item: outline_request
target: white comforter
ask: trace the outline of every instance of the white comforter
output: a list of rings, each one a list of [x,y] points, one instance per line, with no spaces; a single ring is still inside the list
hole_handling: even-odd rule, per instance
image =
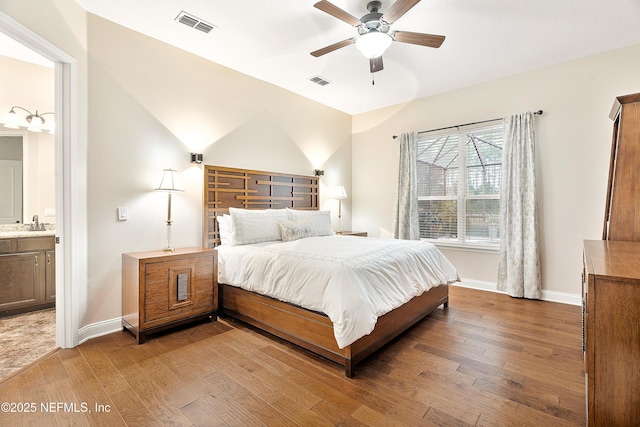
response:
[[[218,246],[219,282],[249,290],[326,314],[333,323],[335,336],[338,345],[341,349],[371,332],[374,328],[378,317],[383,315],[435,286],[455,282],[458,278],[456,269],[434,245],[426,242],[346,236],[327,236],[306,238],[289,242],[269,242],[237,246]]]

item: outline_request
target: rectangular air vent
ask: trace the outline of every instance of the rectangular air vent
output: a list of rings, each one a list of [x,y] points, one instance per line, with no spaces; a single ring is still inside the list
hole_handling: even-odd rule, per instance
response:
[[[185,25],[203,32],[208,33],[215,28],[215,26],[204,21],[194,16],[183,11],[182,10],[175,20]]]
[[[319,76],[315,76],[309,79],[309,80],[314,83],[319,84],[317,85],[324,86],[329,84],[331,83],[327,80]]]

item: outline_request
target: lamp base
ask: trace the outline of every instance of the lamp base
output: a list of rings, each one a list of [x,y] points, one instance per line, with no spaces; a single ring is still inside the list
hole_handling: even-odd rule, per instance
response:
[[[167,225],[167,245],[163,250],[163,251],[168,252],[174,252],[176,248],[172,247],[171,234],[171,226],[172,221],[169,219],[166,221]]]

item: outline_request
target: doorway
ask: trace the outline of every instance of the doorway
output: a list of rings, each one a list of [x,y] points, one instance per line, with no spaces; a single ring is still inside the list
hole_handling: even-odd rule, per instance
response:
[[[56,295],[56,346],[64,348],[75,347],[78,343],[78,287],[79,265],[86,265],[86,251],[79,250],[79,228],[77,198],[77,116],[76,112],[77,98],[77,63],[75,59],[51,43],[0,11],[0,32],[54,63],[55,71],[55,110],[56,117],[55,152],[56,255],[55,259]]]

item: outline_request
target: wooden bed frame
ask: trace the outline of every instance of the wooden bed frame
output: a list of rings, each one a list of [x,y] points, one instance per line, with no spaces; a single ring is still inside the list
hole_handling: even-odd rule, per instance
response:
[[[219,312],[245,322],[344,366],[346,377],[353,377],[355,365],[392,340],[440,306],[448,307],[448,285],[437,286],[378,319],[374,331],[342,349],[338,348],[334,335],[332,322],[325,314],[312,311],[268,297],[225,284],[219,284]],[[220,243],[218,226],[214,217],[228,212],[229,207],[262,209],[288,207],[298,209],[317,210],[319,198],[318,189],[318,177],[305,176],[211,166],[206,165],[204,176],[204,207],[203,244],[207,247],[215,247]]]

